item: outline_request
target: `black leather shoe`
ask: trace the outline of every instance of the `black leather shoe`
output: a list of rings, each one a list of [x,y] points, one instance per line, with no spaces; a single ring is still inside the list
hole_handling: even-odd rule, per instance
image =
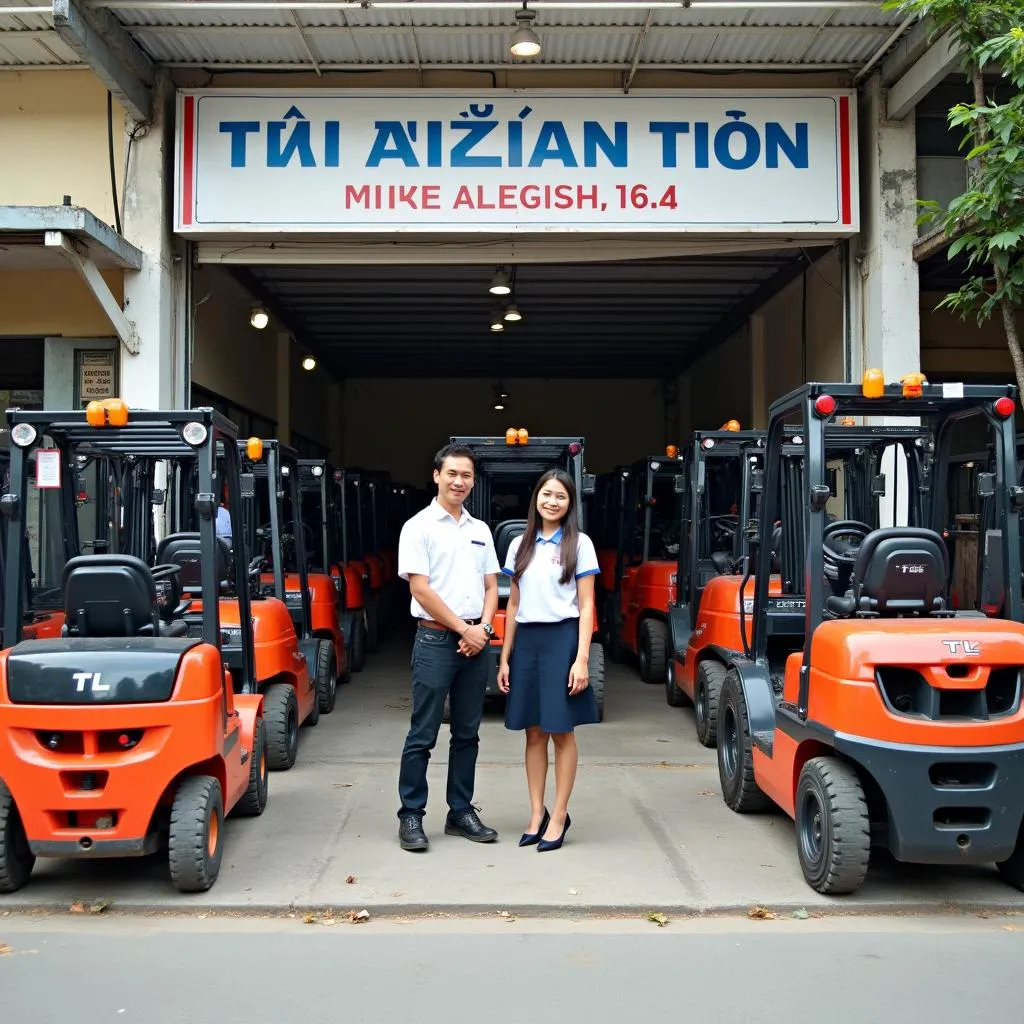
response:
[[[445,834],[461,836],[475,842],[486,843],[495,841],[498,837],[497,831],[482,824],[473,808],[456,814],[449,814],[445,827]]]
[[[412,851],[424,851],[428,849],[429,842],[422,826],[422,819],[417,816],[411,815],[400,819],[399,835],[400,845],[403,850]]]

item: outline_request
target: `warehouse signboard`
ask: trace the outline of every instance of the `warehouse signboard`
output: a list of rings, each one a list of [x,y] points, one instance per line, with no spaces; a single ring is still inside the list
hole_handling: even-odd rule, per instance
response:
[[[855,93],[794,90],[771,93],[747,91],[599,92],[498,91],[479,93],[277,89],[271,90],[186,90],[177,95],[175,229],[182,234],[402,232],[679,232],[729,234],[780,231],[838,236],[854,234],[859,228]]]

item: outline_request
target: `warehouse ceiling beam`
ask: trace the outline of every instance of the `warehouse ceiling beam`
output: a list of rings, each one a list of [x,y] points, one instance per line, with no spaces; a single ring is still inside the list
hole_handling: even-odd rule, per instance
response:
[[[88,66],[136,122],[150,122],[152,114],[152,86],[155,80],[155,69],[152,62],[113,14],[106,10],[91,8],[87,16],[76,0],[54,0],[52,11],[53,26],[58,36]]]
[[[135,324],[127,318],[85,245],[72,236],[61,231],[49,230],[45,232],[45,247],[60,251],[72,266],[81,276],[107,316],[126,351],[136,356],[139,351],[139,337]]]

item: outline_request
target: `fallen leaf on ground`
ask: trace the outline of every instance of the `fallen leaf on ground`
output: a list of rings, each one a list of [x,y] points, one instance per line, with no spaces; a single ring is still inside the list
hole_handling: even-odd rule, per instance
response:
[[[404,895],[404,891],[396,891],[389,894],[393,897],[396,898],[400,897]]]
[[[93,904],[89,908],[89,912],[95,914],[103,913],[110,905],[110,900],[100,900]]]
[[[801,909],[796,910],[792,913],[792,917],[796,919],[803,920],[808,919],[810,915],[806,909],[801,908]]]
[[[1012,931],[1016,931],[1021,930],[1017,926],[1013,925],[1003,925],[1003,930]]]
[[[509,912],[505,910],[500,910],[498,911],[497,912],[498,916],[505,917],[507,917],[506,918],[510,916]]]
[[[748,912],[748,918],[756,920],[774,920],[776,915],[765,908],[761,906],[753,906]]]
[[[647,915],[647,920],[658,925],[660,927],[664,927],[668,922],[668,918],[663,912],[652,912]]]
[[[7,944],[0,944],[0,956],[6,956],[12,954],[12,947]]]
[[[660,743],[666,743],[670,742],[670,740],[666,738],[658,738],[656,741]]]
[[[357,912],[355,911],[349,911],[349,920],[353,923],[364,923],[370,920],[370,914],[366,909]]]
[[[711,797],[715,795],[714,791],[710,790],[701,790],[698,795],[706,797]]]
[[[315,924],[317,919],[315,914],[311,913],[306,913],[303,918],[305,924]]]
[[[83,904],[78,902],[72,904],[69,908],[69,912],[78,914],[85,913],[85,908]]]
[[[345,880],[347,884],[354,884],[357,880],[356,876],[352,875],[348,875]]]
[[[351,788],[353,784],[349,783],[344,783],[340,784],[332,784],[333,788]]]

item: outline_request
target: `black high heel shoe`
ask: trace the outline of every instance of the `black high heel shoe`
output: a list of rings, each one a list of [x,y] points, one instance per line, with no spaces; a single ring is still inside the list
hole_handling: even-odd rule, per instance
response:
[[[538,841],[537,848],[537,852],[545,852],[558,849],[562,846],[567,831],[571,824],[571,817],[567,814],[561,835],[556,840],[545,840],[542,838]],[[541,836],[544,830],[542,828]]]
[[[548,812],[545,807],[543,819],[537,833],[523,833],[518,845],[522,847],[538,844],[550,821],[550,817]]]

